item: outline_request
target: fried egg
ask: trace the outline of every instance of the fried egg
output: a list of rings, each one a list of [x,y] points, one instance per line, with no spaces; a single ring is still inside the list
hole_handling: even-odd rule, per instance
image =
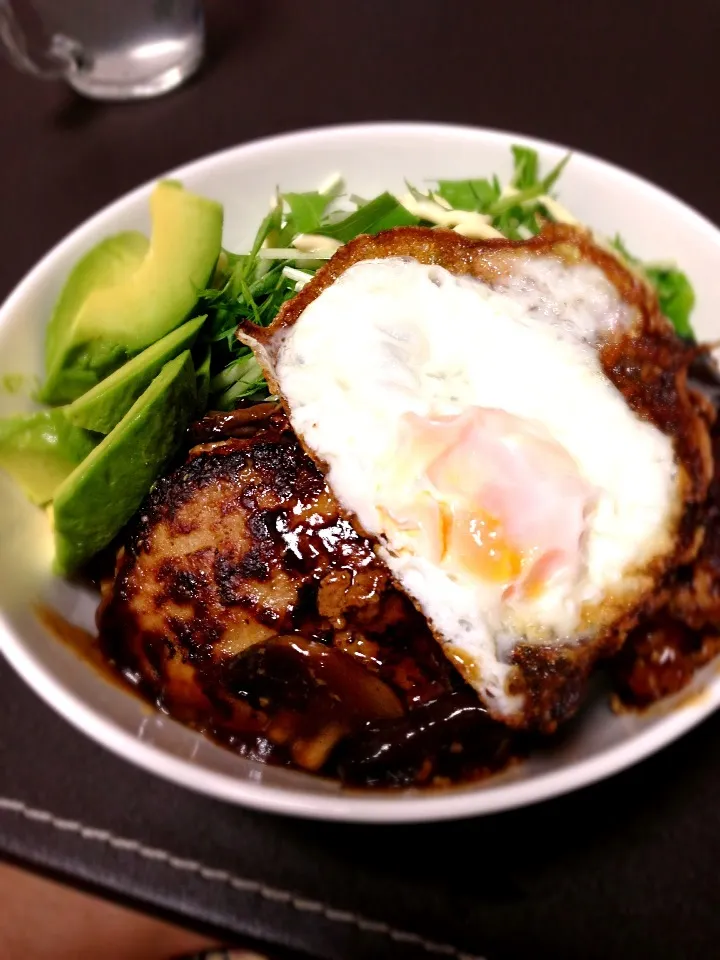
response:
[[[671,438],[635,413],[601,367],[600,345],[631,330],[637,313],[595,264],[550,255],[515,255],[510,268],[488,281],[404,256],[367,259],[352,264],[309,302],[278,342],[272,370],[298,436],[324,468],[332,491],[368,534],[399,585],[424,614],[443,649],[495,716],[513,723],[523,714],[523,694],[512,681],[513,655],[518,645],[574,644],[593,639],[608,629],[653,587],[653,565],[672,551],[682,510],[679,471]]]

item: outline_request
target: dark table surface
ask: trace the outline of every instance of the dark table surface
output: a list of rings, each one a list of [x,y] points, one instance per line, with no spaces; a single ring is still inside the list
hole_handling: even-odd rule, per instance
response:
[[[72,730],[46,707],[2,664],[0,668],[0,854],[199,925],[330,958],[459,956],[516,957],[706,957],[717,953],[720,919],[716,876],[720,853],[720,717],[711,720],[662,754],[600,786],[525,811],[447,825],[377,828],[302,823],[235,809],[183,791],[126,765]],[[81,220],[138,183],[199,155],[259,136],[315,124],[384,119],[443,120],[502,128],[561,141],[624,165],[666,187],[716,221],[720,219],[718,93],[720,89],[720,6],[712,0],[685,0],[668,13],[650,0],[602,3],[367,0],[363,3],[213,0],[208,5],[210,48],[206,67],[190,85],[162,99],[133,105],[103,105],[81,100],[60,85],[39,83],[0,64],[0,296],[5,295],[38,258]]]

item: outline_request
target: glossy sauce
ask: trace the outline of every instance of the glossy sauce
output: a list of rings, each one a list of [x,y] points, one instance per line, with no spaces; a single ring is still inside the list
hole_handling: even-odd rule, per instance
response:
[[[708,622],[696,628],[666,610],[638,625],[629,636],[620,652],[609,665],[610,675],[620,704],[626,707],[642,709],[682,690],[692,681],[696,671],[720,654],[720,630],[715,622]],[[719,557],[720,542],[718,520],[720,513],[720,417],[714,421],[711,431],[716,468],[704,510],[705,527],[705,544],[698,559]],[[705,353],[699,353],[688,370],[688,384],[708,399],[716,410],[720,408],[720,376],[715,365]],[[678,579],[680,585],[692,579],[693,571],[691,567],[680,572]]]
[[[252,435],[257,426],[281,409],[279,402],[270,401],[262,403],[242,404],[232,411],[222,412],[211,411],[189,428],[188,435],[191,444],[205,443],[232,437],[244,437]]]
[[[679,621],[670,617],[660,617],[642,625],[633,632],[613,664],[613,676],[617,693],[622,704],[640,708],[646,707],[685,688],[693,678],[697,670],[720,652],[720,637],[706,637]]]
[[[37,618],[50,635],[72,651],[81,659],[87,663],[107,681],[127,691],[127,686],[125,680],[107,659],[97,636],[69,621],[53,608],[43,604],[39,604],[34,607]]]
[[[377,674],[334,648],[286,636],[254,648],[237,661],[228,680],[235,692],[266,718],[256,740],[242,738],[242,752],[253,757],[261,753],[266,761],[286,762],[357,787],[443,786],[480,779],[506,766],[513,757],[524,753],[523,739],[489,718],[474,692],[458,678],[429,677],[423,686],[414,679],[410,693],[389,681],[390,676],[406,679],[408,663],[398,669],[399,660],[391,651],[386,661],[382,651],[376,652]],[[238,731],[221,724],[210,731],[214,739],[238,749]]]

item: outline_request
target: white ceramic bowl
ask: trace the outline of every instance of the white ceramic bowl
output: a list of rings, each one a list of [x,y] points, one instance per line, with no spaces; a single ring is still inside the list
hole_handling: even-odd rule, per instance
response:
[[[561,744],[480,785],[440,792],[407,791],[380,795],[347,791],[321,779],[240,759],[164,716],[153,713],[135,697],[109,684],[40,626],[32,610],[38,601],[51,605],[71,621],[92,629],[96,597],[49,575],[50,539],[45,514],[27,504],[6,476],[0,475],[0,643],[6,658],[39,695],[76,727],[129,761],[184,786],[230,801],[270,811],[309,817],[354,821],[419,821],[482,814],[527,804],[578,788],[634,764],[693,727],[720,704],[720,679],[710,667],[695,680],[696,697],[684,694],[642,716],[611,714],[604,696],[592,698]],[[331,171],[341,171],[352,189],[362,195],[403,188],[405,178],[419,184],[430,178],[470,177],[510,173],[510,144],[521,141],[537,148],[547,169],[567,152],[560,146],[505,133],[452,126],[413,124],[375,124],[320,129],[272,138],[218,153],[170,173],[189,187],[219,200],[225,206],[225,245],[234,251],[246,248],[278,183],[284,190],[313,190]],[[583,221],[608,236],[619,230],[631,250],[644,259],[675,258],[689,274],[697,292],[695,327],[701,338],[720,336],[720,232],[694,211],[648,182],[601,161],[576,152],[560,181],[560,199]],[[152,184],[146,184],[87,221],[49,253],[18,286],[0,311],[0,372],[40,374],[44,327],[63,280],[82,253],[112,231],[131,228],[149,229],[147,200]],[[20,396],[0,395],[0,416],[24,408]]]

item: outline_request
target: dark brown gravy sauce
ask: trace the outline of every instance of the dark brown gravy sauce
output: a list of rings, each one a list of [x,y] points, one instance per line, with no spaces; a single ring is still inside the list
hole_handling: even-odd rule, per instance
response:
[[[438,651],[425,649],[427,642],[408,636],[386,643],[371,641],[365,649],[336,649],[323,640],[279,635],[240,654],[223,673],[222,696],[203,700],[195,709],[185,704],[180,710],[143,690],[136,677],[118,672],[99,639],[67,622],[53,610],[40,607],[37,614],[47,629],[103,675],[240,755],[264,762],[301,768],[359,788],[443,787],[476,781],[503,769],[529,752],[539,739],[512,731],[490,719],[477,697]],[[653,621],[638,628],[608,670],[615,693],[625,707],[642,708],[687,686],[698,666],[720,651],[720,644],[712,648],[683,624]],[[192,444],[212,442],[226,436],[244,436],[266,412],[243,409],[227,414],[205,416],[188,434]],[[701,358],[693,365],[691,381],[720,406],[720,378],[712,365]],[[109,564],[106,555],[86,577],[97,583]]]
[[[443,692],[429,688],[426,700],[415,682],[412,697],[407,699],[350,655],[319,642],[288,635],[258,645],[237,658],[224,678],[226,690],[237,700],[230,708],[228,700],[177,709],[157,699],[151,704],[244,757],[278,765],[288,765],[333,778],[353,787],[447,786],[479,780],[503,768],[527,752],[529,740],[491,720],[473,692],[457,678],[455,690],[442,678]],[[117,670],[103,648],[102,639],[73,624],[50,607],[38,606],[35,612],[45,628],[108,681],[138,695],[144,703],[149,700],[135,676]],[[382,664],[382,654],[375,649],[374,658]]]
[[[34,609],[38,620],[53,637],[71,649],[81,658],[101,672],[108,672],[113,678],[117,679],[117,675],[110,669],[100,648],[96,637],[88,631],[68,621],[64,617],[51,607],[43,604],[37,604]]]
[[[301,641],[302,655],[298,655],[296,638],[284,637],[252,649],[236,663],[231,681],[237,694],[259,709],[272,709],[272,718],[265,732],[270,743],[283,748],[295,765],[329,775],[348,785],[386,787],[417,785],[444,785],[478,779],[505,766],[512,756],[520,752],[520,738],[490,719],[474,693],[458,680],[430,676],[424,690],[415,682],[411,698],[388,678],[394,674],[380,647],[374,651],[378,672],[372,672],[346,653],[313,641]]]
[[[720,629],[710,624],[702,631],[694,630],[687,624],[662,611],[658,614],[642,623],[631,633],[620,652],[609,665],[610,678],[615,692],[615,702],[618,707],[628,709],[641,709],[649,707],[661,700],[682,690],[691,682],[696,672],[720,653]],[[720,409],[720,376],[716,367],[706,353],[699,353],[688,370],[688,384],[709,399],[716,410]],[[720,508],[720,464],[717,459],[720,446],[720,415],[711,430],[714,451],[716,459],[715,478],[711,486],[706,508],[706,516],[711,520]]]
[[[125,679],[108,660],[103,651],[97,636],[69,621],[53,608],[44,604],[36,604],[34,608],[36,617],[50,635],[72,651],[82,660],[88,664],[108,682],[126,691],[127,685]]]

